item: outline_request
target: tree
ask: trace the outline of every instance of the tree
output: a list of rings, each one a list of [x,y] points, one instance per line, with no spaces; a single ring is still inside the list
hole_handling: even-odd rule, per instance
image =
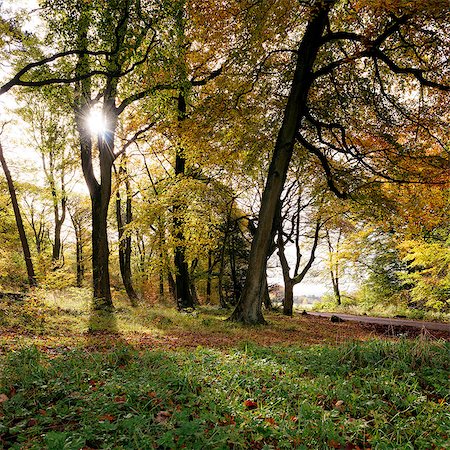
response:
[[[141,5],[140,1],[131,0],[124,2],[109,2],[106,9],[103,4],[85,3],[81,4],[68,2],[63,9],[57,12],[53,3],[46,6],[54,15],[53,31],[60,26],[63,41],[72,38],[75,42],[77,61],[71,81],[75,82],[74,93],[74,111],[77,130],[79,135],[82,169],[90,194],[92,206],[92,253],[94,307],[99,309],[112,308],[109,275],[109,253],[107,231],[107,217],[112,185],[112,168],[114,162],[122,152],[115,152],[115,140],[119,118],[129,107],[158,90],[170,88],[169,85],[158,83],[149,67],[156,70],[158,57],[162,44],[159,39],[155,26],[164,15],[164,11],[158,12]],[[101,99],[101,117],[105,125],[95,138],[96,146],[94,144],[88,122],[88,118],[95,103],[94,89],[97,91],[96,99]],[[100,178],[96,176],[93,161],[95,148],[98,152]],[[92,42],[91,35],[96,35],[97,50],[89,51]],[[90,59],[89,55],[104,56],[104,61]],[[74,30],[70,31],[74,18],[77,26]],[[150,62],[152,57],[156,59],[155,63]]]
[[[27,272],[29,285],[33,287],[37,286],[37,282],[30,250],[26,234],[18,201],[15,188],[11,174],[4,155],[2,144],[0,142],[0,162],[4,171],[13,208],[16,224],[20,239]]]
[[[265,322],[261,312],[261,288],[274,220],[296,141],[320,161],[330,190],[342,199],[368,183],[386,180],[406,180],[401,176],[408,172],[409,181],[422,175],[403,166],[403,161],[422,148],[411,133],[405,133],[405,127],[413,127],[428,135],[433,127],[432,116],[424,129],[421,124],[422,110],[414,110],[413,102],[404,102],[405,98],[413,92],[426,96],[427,101],[439,108],[444,104],[441,97],[433,95],[432,89],[448,93],[448,62],[444,64],[439,56],[448,52],[449,42],[441,33],[430,39],[428,29],[439,31],[448,20],[448,10],[441,1],[429,5],[394,1],[384,7],[380,4],[370,5],[364,2],[358,4],[357,16],[350,2],[313,1],[300,44],[296,52],[296,63],[281,126],[277,138],[262,200],[257,231],[252,245],[246,282],[241,299],[230,319],[251,324]]]
[[[74,168],[74,159],[73,154],[74,140],[71,132],[73,125],[68,119],[70,111],[69,105],[65,104],[63,100],[70,97],[70,92],[66,86],[49,86],[40,89],[40,91],[28,91],[19,96],[24,104],[19,110],[20,115],[30,127],[31,142],[41,156],[42,166],[49,195],[52,204],[54,227],[53,225],[52,257],[53,269],[61,268],[61,262],[62,250],[61,231],[66,218],[67,202],[67,185]]]
[[[132,247],[130,230],[126,230],[126,226],[130,225],[132,221],[132,195],[130,179],[128,173],[126,160],[123,156],[117,175],[116,204],[116,218],[118,230],[119,246],[119,262],[120,270],[124,286],[131,303],[135,307],[137,304],[138,296],[132,284],[131,267],[131,261]],[[126,197],[125,206],[125,211],[123,211],[120,187],[121,181],[125,186],[125,193]]]
[[[75,233],[76,257],[76,283],[77,287],[82,287],[85,273],[85,246],[88,239],[88,223],[91,221],[90,216],[90,209],[86,199],[80,196],[74,196],[68,200],[68,210]]]

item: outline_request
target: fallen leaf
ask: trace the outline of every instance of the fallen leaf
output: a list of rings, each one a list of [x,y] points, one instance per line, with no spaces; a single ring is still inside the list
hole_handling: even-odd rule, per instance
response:
[[[333,439],[329,441],[328,444],[329,447],[337,449],[341,448],[341,447],[340,443],[336,441]]]
[[[36,425],[38,424],[36,423],[38,423],[36,419],[32,418],[28,420],[27,425],[28,427],[32,427]]]
[[[345,401],[339,400],[334,404],[334,408],[340,410],[344,409],[343,408],[344,402]]]
[[[272,425],[276,425],[276,423],[274,419],[270,417],[266,418],[265,417],[264,421],[269,424]]]
[[[5,394],[0,394],[0,404],[1,404],[9,400],[9,397]]]
[[[127,403],[125,402],[127,401],[125,396],[118,396],[114,398],[114,402],[119,404],[123,403]]]
[[[245,401],[244,402],[244,406],[248,409],[252,410],[257,408],[257,404],[256,402],[249,399]]]
[[[112,422],[116,419],[115,416],[114,416],[110,414],[106,414],[99,417],[99,421],[107,421]]]
[[[155,420],[156,422],[160,424],[164,424],[165,423],[170,419],[171,415],[168,411],[161,411],[156,415]]]

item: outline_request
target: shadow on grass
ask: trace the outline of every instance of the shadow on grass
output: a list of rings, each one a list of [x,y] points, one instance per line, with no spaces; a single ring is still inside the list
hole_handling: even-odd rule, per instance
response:
[[[87,347],[98,350],[112,350],[117,347],[127,347],[128,344],[119,330],[116,314],[114,310],[100,310],[92,309],[90,313],[87,332],[85,334]]]

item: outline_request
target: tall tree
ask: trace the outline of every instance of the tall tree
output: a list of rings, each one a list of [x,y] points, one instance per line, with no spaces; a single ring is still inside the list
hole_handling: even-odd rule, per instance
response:
[[[132,242],[130,231],[125,228],[132,223],[132,195],[131,184],[127,168],[127,159],[123,157],[117,175],[116,206],[116,218],[118,230],[119,246],[119,265],[123,283],[128,296],[132,305],[137,306],[138,296],[133,286],[131,268]],[[123,211],[122,200],[120,189],[121,182],[125,185],[125,211]]]
[[[419,104],[421,93],[438,108],[442,108],[442,100],[431,93],[429,88],[448,93],[448,62],[443,62],[439,56],[449,51],[449,41],[442,32],[449,14],[444,2],[435,2],[431,5],[391,1],[387,6],[380,3],[359,2],[356,16],[351,2],[328,0],[311,2],[301,43],[296,51],[296,62],[286,106],[274,150],[260,209],[258,229],[253,242],[246,283],[242,297],[230,319],[251,324],[265,322],[261,312],[261,290],[274,220],[294,147],[296,141],[320,161],[330,190],[340,197],[348,197],[349,193],[368,183],[385,179],[397,179],[404,168],[402,161],[420,148],[412,133],[405,133],[401,142],[398,134],[408,126],[427,134],[433,126],[430,122],[425,130],[421,124],[422,110],[403,100],[416,91]],[[432,39],[429,34],[430,29],[437,31]],[[410,180],[421,174],[410,173]]]
[[[4,155],[2,144],[0,142],[0,162],[4,171],[13,208],[16,224],[20,239],[27,272],[29,285],[33,287],[37,286],[37,282],[30,250],[26,234],[20,209],[14,184],[11,174]]]

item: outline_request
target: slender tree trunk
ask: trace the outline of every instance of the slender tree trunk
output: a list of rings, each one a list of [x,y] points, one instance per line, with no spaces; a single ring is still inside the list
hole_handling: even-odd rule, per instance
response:
[[[62,246],[61,235],[62,227],[65,221],[66,215],[67,205],[67,201],[65,197],[65,193],[63,191],[63,196],[64,196],[61,200],[61,211],[59,211],[58,205],[54,206],[54,217],[55,223],[54,234],[54,238],[52,250],[52,260],[54,264],[54,269],[62,266],[57,264],[61,258],[62,254]],[[54,201],[58,201],[55,198]]]
[[[267,280],[267,276],[265,279],[264,296],[263,302],[266,309],[270,311],[273,308],[272,303],[270,297]]]
[[[206,304],[210,304],[211,300],[211,296],[212,272],[212,250],[208,250],[208,267],[206,285]]]
[[[83,283],[84,273],[83,247],[82,237],[82,233],[81,228],[77,231],[76,229],[76,257],[77,279],[77,287],[81,288]]]
[[[135,291],[132,283],[131,264],[131,254],[132,250],[131,245],[131,236],[129,235],[124,237],[125,225],[129,225],[132,220],[132,197],[130,184],[128,179],[125,180],[126,193],[125,224],[122,215],[122,201],[118,185],[116,196],[116,217],[118,229],[119,247],[119,265],[123,283],[132,306],[137,306],[138,296]],[[122,168],[122,172],[126,175],[126,169]]]
[[[308,23],[301,43],[299,47],[296,67],[289,96],[282,123],[275,146],[262,199],[257,230],[252,243],[245,286],[240,300],[229,320],[250,324],[262,324],[266,323],[261,311],[261,307],[263,299],[261,286],[263,285],[267,260],[271,244],[269,237],[273,228],[278,204],[282,192],[293,151],[296,135],[300,127],[302,119],[306,111],[308,94],[312,80],[312,69],[322,42],[322,35],[327,22],[329,9],[333,1],[316,1],[318,12]]]
[[[159,299],[160,301],[164,301],[165,296],[164,293],[164,274],[162,266],[159,271]]]
[[[335,276],[332,270],[331,272],[331,277],[332,281],[333,289],[334,294],[337,305],[341,305],[341,297],[339,285],[339,279],[337,275]]]
[[[25,231],[17,197],[11,174],[6,161],[4,157],[3,148],[0,142],[0,161],[6,178],[14,213],[16,224],[20,239],[25,262],[28,278],[29,285],[33,287],[37,286],[37,282],[35,274],[29,246]]]

